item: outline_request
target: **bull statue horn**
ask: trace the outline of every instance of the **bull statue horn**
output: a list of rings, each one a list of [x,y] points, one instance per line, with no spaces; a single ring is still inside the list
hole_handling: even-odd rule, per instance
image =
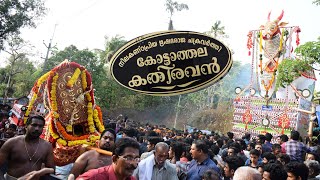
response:
[[[284,10],[283,9],[279,17],[277,18],[278,22],[281,20],[284,14]]]
[[[268,14],[268,16],[267,20],[270,21],[271,10]]]

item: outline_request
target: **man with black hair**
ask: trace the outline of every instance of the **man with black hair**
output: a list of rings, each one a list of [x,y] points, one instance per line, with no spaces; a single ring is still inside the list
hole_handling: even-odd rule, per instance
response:
[[[50,169],[50,173],[54,173],[54,166],[55,168],[53,153],[52,145],[48,142],[40,138],[45,124],[45,119],[41,116],[35,115],[37,116],[31,116],[27,119],[26,124],[26,136],[18,136],[8,139],[3,145],[0,150],[0,166],[2,166],[7,160],[8,164],[8,168],[6,178],[18,178],[28,174],[28,176],[32,176],[36,174],[41,169],[43,164],[44,164],[46,168]]]
[[[264,172],[263,173],[263,180],[286,180],[287,178],[287,174],[283,167],[279,164],[275,163],[271,163],[269,164],[265,164],[263,167]]]
[[[288,180],[307,180],[308,178],[309,171],[307,166],[305,164],[298,162],[289,162],[285,167],[285,171],[287,172]]]
[[[230,140],[233,140],[234,135],[235,134],[231,132],[227,132],[227,135]]]
[[[276,156],[281,153],[281,146],[278,144],[273,144],[272,147],[272,153]]]
[[[76,179],[79,175],[84,173],[90,170],[90,169],[94,169],[113,164],[112,163],[112,157],[101,154],[95,150],[89,150],[78,157],[75,162],[70,173],[74,175]],[[101,134],[100,139],[98,142],[98,148],[104,150],[113,152],[114,148],[115,139],[116,135],[114,130],[112,129],[105,129]]]
[[[211,169],[207,170],[203,175],[202,180],[220,180],[219,174],[215,171]]]
[[[146,152],[142,153],[141,158],[140,156],[141,160],[142,160],[148,157],[154,153],[154,149],[156,144],[160,142],[163,142],[163,138],[162,138],[158,136],[150,136],[152,137],[148,137],[147,140],[147,151],[149,152]]]
[[[281,153],[286,153],[285,147],[286,145],[286,143],[289,139],[287,135],[283,134],[280,136]]]
[[[280,154],[277,155],[276,158],[277,156],[277,161],[279,161],[282,165],[286,165],[287,164],[290,162],[290,156],[289,155],[280,153]]]
[[[262,151],[265,152],[271,152],[271,147],[268,147],[270,146],[266,144],[266,136],[261,134],[257,136],[257,142],[262,144]],[[272,136],[271,133],[270,135]],[[270,139],[270,136],[269,137]],[[272,137],[271,138],[272,140]]]
[[[4,138],[7,139],[14,137],[16,135],[17,127],[15,124],[9,124],[9,126],[4,132]]]
[[[225,160],[224,175],[226,177],[232,179],[237,168],[238,168],[244,165],[244,162],[240,157],[236,156],[228,156],[228,158],[227,156]]]
[[[257,142],[254,147],[254,149],[256,149],[261,153],[259,154],[263,154],[263,150],[262,145],[260,142]]]
[[[262,160],[260,156],[261,155],[259,150],[255,149],[252,149],[250,152],[250,157],[245,163],[246,166],[249,166],[253,168],[258,168],[258,165],[262,164]]]
[[[208,154],[209,150],[209,148],[203,140],[197,140],[192,143],[192,144],[190,152],[192,156],[193,159],[190,164],[188,168],[187,177],[187,179],[197,180],[201,180],[201,178],[205,172],[206,171],[209,169],[213,169],[217,172],[219,173],[219,169],[215,163],[210,159]]]
[[[238,156],[236,155],[240,152],[239,148],[238,148],[235,146],[230,146],[227,151],[227,156]]]
[[[270,152],[265,152],[264,154],[263,152],[262,158],[263,156],[263,161],[262,159],[263,164],[274,163],[276,160],[276,156]]]
[[[128,137],[135,138],[135,140],[137,136],[137,132],[135,128],[129,127],[127,129],[126,127],[123,131],[123,133],[122,137]]]
[[[286,155],[287,153],[290,157],[291,161],[294,161],[303,162],[304,159],[303,156],[304,153],[309,152],[311,151],[309,147],[308,147],[304,144],[303,143],[298,141],[300,136],[299,132],[294,130],[291,131],[291,136],[289,141],[287,142],[286,143],[285,147],[286,151]]]
[[[112,161],[113,161],[112,165],[101,167],[97,169],[92,169],[85,173],[79,176],[78,179],[92,179],[97,180],[112,179],[120,179],[135,180],[135,179],[132,175],[138,164],[140,160],[139,155],[139,143],[135,140],[132,138],[121,138],[116,142],[115,147],[114,153],[112,157]]]
[[[307,160],[303,163],[308,167],[309,171],[309,173],[308,180],[317,180],[319,179],[315,177],[318,175],[319,175],[320,171],[320,165],[318,161],[314,160]]]
[[[266,146],[270,149],[272,148],[272,144],[271,141],[273,137],[272,134],[268,133],[266,133],[265,136],[265,142]]]
[[[244,133],[246,134],[241,138],[244,140],[247,146],[250,142],[251,134],[247,132],[248,133]]]

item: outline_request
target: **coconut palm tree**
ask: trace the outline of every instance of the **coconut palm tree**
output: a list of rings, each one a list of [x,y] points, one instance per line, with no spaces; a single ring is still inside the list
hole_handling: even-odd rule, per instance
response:
[[[210,35],[211,35],[215,38],[224,37],[225,35],[225,27],[221,25],[221,21],[219,20],[215,22],[213,26],[211,26],[211,28],[209,32],[206,33]]]
[[[185,9],[188,10],[189,8],[187,4],[181,3],[176,2],[178,1],[166,0],[165,7],[166,5],[166,10],[170,13],[170,17],[168,30],[173,30],[174,28],[173,26],[172,17],[175,11],[181,11]]]

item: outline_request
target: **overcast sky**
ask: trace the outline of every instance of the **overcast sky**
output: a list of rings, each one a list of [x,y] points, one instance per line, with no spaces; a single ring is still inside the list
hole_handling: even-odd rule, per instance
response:
[[[46,50],[43,42],[44,40],[47,44],[55,31],[52,42],[61,50],[72,44],[76,46],[80,49],[86,48],[91,49],[104,49],[104,36],[112,37],[118,34],[129,40],[141,35],[148,33],[165,30],[168,28],[169,15],[166,11],[165,0],[60,0],[47,0],[45,3],[49,10],[47,16],[42,19],[36,29],[24,29],[22,32],[23,38],[29,41],[35,46],[38,53],[34,60],[39,61],[41,56],[45,56]],[[308,41],[315,41],[320,35],[320,6],[313,5],[311,0],[203,0],[179,0],[178,2],[188,4],[190,10],[185,10],[180,12],[176,12],[173,17],[174,28],[177,30],[184,30],[202,32],[209,31],[215,21],[221,20],[226,33],[230,37],[224,42],[235,52],[233,60],[240,60],[244,62],[250,62],[250,58],[246,47],[247,37],[247,33],[251,30],[257,29],[261,25],[265,23],[269,11],[271,11],[271,19],[276,19],[284,9],[284,15],[282,21],[289,22],[288,26],[300,26],[302,31],[300,34],[301,44]]]

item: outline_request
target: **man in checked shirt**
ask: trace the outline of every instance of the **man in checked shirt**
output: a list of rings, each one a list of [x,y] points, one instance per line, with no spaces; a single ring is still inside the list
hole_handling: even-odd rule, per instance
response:
[[[293,161],[303,162],[304,160],[303,156],[304,152],[310,152],[311,150],[310,148],[303,143],[299,141],[298,141],[300,136],[299,132],[294,130],[291,131],[291,136],[289,141],[285,143],[287,144],[285,145],[286,155],[287,153],[290,157],[292,162]]]

